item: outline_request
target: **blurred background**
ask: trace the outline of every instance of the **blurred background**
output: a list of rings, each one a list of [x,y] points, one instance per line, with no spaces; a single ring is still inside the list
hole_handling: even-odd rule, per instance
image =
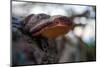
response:
[[[44,62],[44,64],[49,63],[57,63],[55,62],[59,63],[70,62],[89,61],[95,61],[96,59],[96,39],[95,41],[96,34],[95,36],[96,32],[96,28],[95,30],[96,22],[96,7],[91,5],[83,5],[61,4],[42,3],[32,2],[24,2],[12,1],[12,17],[18,18],[19,19],[15,22],[18,22],[20,23],[20,20],[25,18],[27,16],[31,14],[36,14],[43,13],[47,14],[51,16],[57,15],[61,15],[66,16],[72,19],[72,20],[75,24],[79,24],[76,27],[67,34],[59,37],[55,39],[53,42],[53,44],[50,40],[51,44],[55,45],[57,46],[53,46],[57,49],[58,52],[57,55],[56,55],[52,53],[53,56],[58,58],[60,60],[54,61],[56,60],[50,60],[50,62]],[[20,58],[18,61],[18,56],[16,61],[16,58],[17,54],[15,57],[16,50],[13,54],[14,58],[14,64],[40,64],[44,61],[39,60],[37,63],[29,62],[24,62],[26,61],[18,62],[24,58]],[[15,44],[20,44],[17,42],[13,42],[13,46]],[[20,52],[21,56],[25,57],[23,53]],[[15,20],[11,20],[14,22],[16,21]],[[56,44],[54,44],[54,41],[55,41]],[[27,46],[26,49],[28,49]],[[15,48],[17,48],[16,46]],[[14,48],[13,50],[15,50]],[[15,32],[15,29],[14,30]],[[39,59],[39,56],[38,57]]]

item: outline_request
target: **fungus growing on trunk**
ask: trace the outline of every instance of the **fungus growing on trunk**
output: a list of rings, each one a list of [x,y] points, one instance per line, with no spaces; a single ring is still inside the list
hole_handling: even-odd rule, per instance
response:
[[[70,18],[67,18],[69,17],[59,15],[51,16],[44,14],[39,14],[35,15],[31,15],[29,16],[24,20],[28,20],[23,22],[28,24],[25,24],[24,29],[25,29],[31,33],[33,35],[31,36],[36,36],[40,35],[47,38],[55,38],[61,35],[63,35],[67,33],[72,29],[73,25],[73,23]]]

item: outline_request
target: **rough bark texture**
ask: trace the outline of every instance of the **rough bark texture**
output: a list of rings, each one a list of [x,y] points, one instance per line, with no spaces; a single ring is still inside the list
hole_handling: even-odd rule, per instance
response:
[[[21,65],[38,64],[43,64],[60,63],[69,62],[82,61],[86,61],[87,57],[86,59],[86,53],[87,49],[84,45],[84,43],[79,39],[81,38],[75,37],[77,41],[76,43],[73,42],[73,38],[67,36],[67,37],[64,35],[62,35],[56,38],[50,39],[52,38],[47,38],[40,35],[36,36],[32,36],[33,33],[29,31],[34,30],[35,30],[43,28],[42,26],[41,28],[42,23],[42,21],[44,25],[45,25],[44,22],[45,23],[49,20],[45,20],[45,22],[44,21],[44,19],[46,19],[50,18],[50,16],[45,14],[41,14],[35,15],[33,14],[26,18],[25,18],[24,22],[18,18],[13,17],[12,20],[12,64],[15,65]],[[71,21],[67,19],[67,20],[60,18],[59,19],[61,20],[66,21]],[[34,17],[30,18],[32,16]],[[69,22],[68,24],[70,25]],[[58,21],[58,19],[56,20]],[[54,21],[56,21],[55,19]]]

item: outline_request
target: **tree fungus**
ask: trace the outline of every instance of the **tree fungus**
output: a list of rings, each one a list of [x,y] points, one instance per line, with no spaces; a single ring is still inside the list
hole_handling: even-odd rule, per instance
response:
[[[69,18],[65,16],[60,15],[50,16],[46,14],[32,14],[28,16],[27,16],[24,21],[23,24],[24,22],[24,28],[22,28],[26,31],[27,31],[33,35],[31,36],[36,36],[40,35],[47,38],[55,38],[61,35],[63,35],[69,32],[73,27],[73,23],[70,18]]]

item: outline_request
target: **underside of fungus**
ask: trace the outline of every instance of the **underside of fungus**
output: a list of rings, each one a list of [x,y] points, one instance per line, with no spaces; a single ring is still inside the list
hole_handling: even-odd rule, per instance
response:
[[[46,14],[39,14],[33,15],[34,14],[27,16],[24,21],[24,23],[23,21],[24,25],[23,29],[26,31],[27,31],[33,35],[31,36],[36,36],[40,35],[47,38],[55,38],[62,35],[67,34],[72,28],[73,27],[73,23],[70,18],[69,18],[65,16],[57,15],[54,16],[50,16]]]

